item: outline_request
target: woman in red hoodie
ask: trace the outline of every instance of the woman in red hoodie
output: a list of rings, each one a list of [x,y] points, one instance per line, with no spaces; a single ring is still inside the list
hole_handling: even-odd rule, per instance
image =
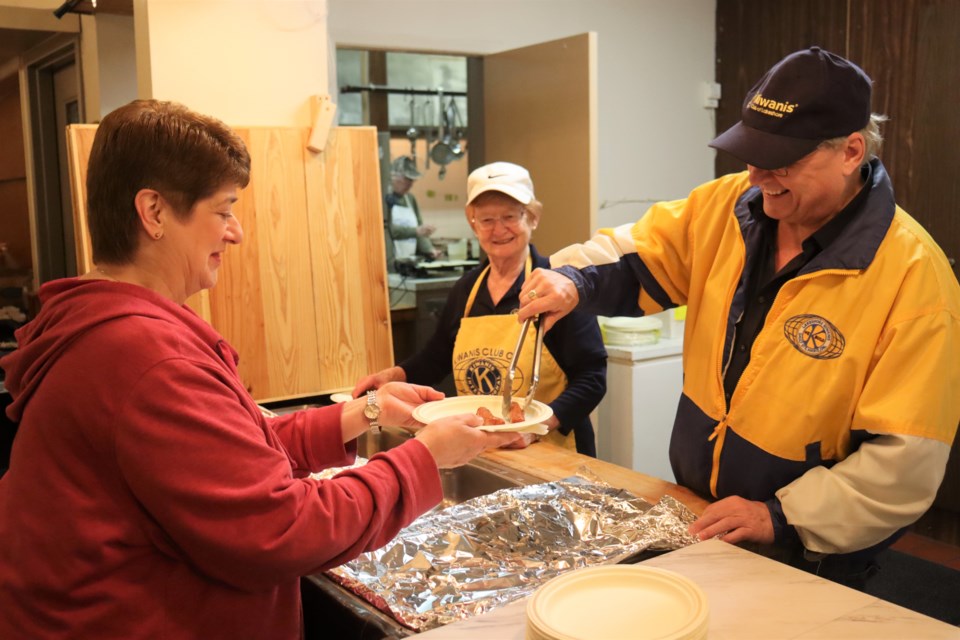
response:
[[[501,446],[518,436],[478,432],[476,416],[461,416],[430,424],[404,445],[373,457],[368,464],[322,482],[307,477],[312,472],[353,462],[356,438],[371,427],[367,399],[265,419],[237,376],[237,354],[224,339],[184,304],[188,296],[214,285],[226,248],[242,241],[242,230],[231,209],[249,178],[250,159],[242,140],[224,124],[173,103],[138,100],[105,116],[98,130],[88,165],[88,210],[95,269],[82,277],[49,282],[40,289],[42,308],[37,318],[18,332],[19,349],[1,361],[13,402],[7,413],[20,424],[8,472],[0,481],[0,638],[300,638],[299,576],[337,565],[382,544],[442,498],[438,468],[462,464],[486,448]],[[379,408],[379,422],[413,428],[412,407],[440,396],[427,388],[396,383],[381,388],[369,402]]]

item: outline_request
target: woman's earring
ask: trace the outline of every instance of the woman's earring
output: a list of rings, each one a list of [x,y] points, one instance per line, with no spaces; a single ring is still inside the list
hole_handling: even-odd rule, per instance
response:
[[[163,235],[162,231],[159,231],[154,234],[155,239],[159,240],[160,239],[161,239]]]

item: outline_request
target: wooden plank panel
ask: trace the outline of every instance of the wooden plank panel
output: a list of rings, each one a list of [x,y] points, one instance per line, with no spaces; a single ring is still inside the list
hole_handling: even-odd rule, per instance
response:
[[[316,366],[317,338],[314,328],[317,321],[313,292],[306,206],[303,151],[306,141],[306,129],[286,129],[252,128],[250,132],[251,174],[257,176],[257,187],[253,195],[259,260],[256,264],[262,274],[260,303],[265,329],[269,383],[266,389],[255,390],[254,397],[271,397],[306,394],[319,388],[319,372]],[[232,309],[242,308],[242,298],[230,305]]]
[[[309,237],[312,243],[312,262],[318,321],[316,325],[320,350],[318,356],[322,389],[333,389],[351,385],[358,377],[392,365],[392,352],[383,241],[376,130],[370,126],[334,129],[324,153],[316,154],[308,152],[305,160]]]
[[[263,320],[262,278],[259,266],[261,250],[257,222],[256,195],[258,191],[258,182],[252,179],[248,187],[240,192],[233,210],[243,229],[243,240],[239,246],[228,247],[219,273],[217,285],[211,290],[202,292],[208,308],[207,319],[240,354],[239,372],[248,390],[255,398],[271,392],[268,365],[266,330]],[[250,129],[236,129],[237,133],[250,149]]]

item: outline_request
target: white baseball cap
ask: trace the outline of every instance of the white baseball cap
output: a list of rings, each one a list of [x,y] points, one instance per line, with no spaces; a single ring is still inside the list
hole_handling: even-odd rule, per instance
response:
[[[526,205],[535,199],[533,184],[529,172],[521,166],[507,162],[495,162],[476,169],[468,175],[467,188],[467,204],[472,203],[480,194],[490,191],[499,191]]]

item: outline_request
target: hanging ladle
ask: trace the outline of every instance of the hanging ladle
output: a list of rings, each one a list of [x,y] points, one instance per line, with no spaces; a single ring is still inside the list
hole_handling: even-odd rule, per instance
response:
[[[440,141],[436,143],[430,151],[430,156],[433,161],[443,167],[448,164],[463,157],[464,153],[459,138],[455,133],[455,126],[460,117],[454,98],[451,97],[449,105],[442,110]]]
[[[414,165],[416,165],[417,156],[416,149],[416,143],[419,133],[416,127],[415,108],[415,98],[411,95],[410,102],[410,126],[406,132],[406,136],[410,142],[410,155],[414,161]]]

